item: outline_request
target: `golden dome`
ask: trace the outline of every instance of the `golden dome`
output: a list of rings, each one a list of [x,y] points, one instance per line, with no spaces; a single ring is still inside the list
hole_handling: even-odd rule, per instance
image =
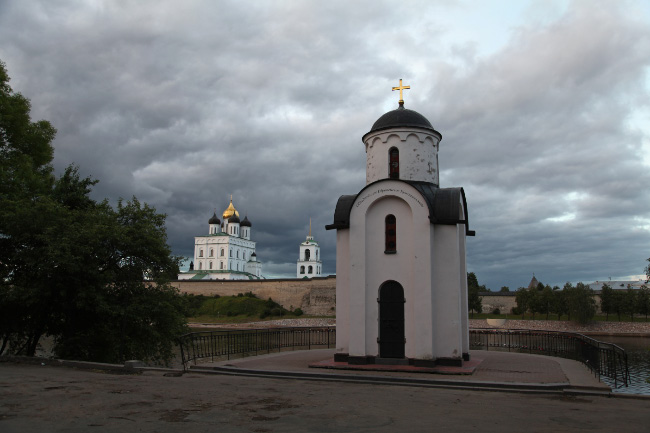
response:
[[[239,213],[235,208],[232,203],[232,195],[231,197],[229,207],[224,211],[222,215],[223,219],[228,219],[235,215],[239,218]]]

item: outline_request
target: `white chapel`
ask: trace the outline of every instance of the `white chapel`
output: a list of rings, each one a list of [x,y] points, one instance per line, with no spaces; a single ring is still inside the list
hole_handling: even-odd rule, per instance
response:
[[[261,279],[261,265],[256,256],[256,242],[251,239],[251,223],[246,216],[240,221],[239,213],[233,205],[231,196],[229,207],[222,214],[223,221],[220,221],[215,212],[208,222],[209,226],[207,235],[195,236],[195,244],[194,257],[189,270],[178,275],[178,280],[232,280]]]
[[[311,232],[311,221],[310,219],[309,233],[305,241],[300,244],[299,257],[297,263],[297,278],[309,278],[321,276],[322,268],[322,262],[320,256],[320,245],[313,239]]]
[[[410,88],[401,84],[393,89],[401,91],[398,108],[382,115],[362,138],[367,155],[366,185],[358,194],[341,196],[336,205],[333,223],[325,227],[336,230],[336,308],[337,328],[335,361],[353,364],[406,364],[425,367],[441,365],[462,366],[469,358],[466,251],[466,236],[473,236],[474,232],[469,230],[466,199],[463,188],[439,188],[438,150],[442,137],[425,117],[415,111],[405,108],[401,90]]]

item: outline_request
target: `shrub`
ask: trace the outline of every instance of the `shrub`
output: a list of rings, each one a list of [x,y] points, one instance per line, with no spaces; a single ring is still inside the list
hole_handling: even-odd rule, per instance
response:
[[[499,308],[494,308],[492,312],[492,314],[496,315],[500,315],[501,313]]]
[[[294,315],[296,316],[300,316],[304,314],[301,308],[296,308],[293,312]]]

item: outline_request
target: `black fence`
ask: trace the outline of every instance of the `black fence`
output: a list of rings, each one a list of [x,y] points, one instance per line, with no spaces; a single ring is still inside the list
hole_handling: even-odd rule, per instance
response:
[[[599,379],[603,376],[611,379],[615,387],[628,386],[630,378],[626,352],[617,345],[596,340],[581,334],[565,332],[526,330],[484,329],[469,329],[470,349],[477,350],[494,350],[540,354],[577,360],[585,364]],[[321,327],[317,328],[281,328],[229,330],[225,329],[185,334],[178,340],[184,370],[190,362],[226,359],[299,349],[328,348],[335,346],[336,334],[336,327]]]
[[[470,329],[470,349],[479,350],[496,350],[540,354],[566,358],[576,360],[585,364],[600,380],[601,376],[610,378],[616,388],[620,386],[628,386],[630,379],[626,351],[615,344],[601,342],[581,334],[565,332],[526,330],[485,329]]]
[[[335,327],[322,327],[318,328],[287,328],[245,329],[231,330],[223,329],[211,331],[189,333],[180,337],[179,343],[184,370],[191,361],[196,364],[198,360],[230,359],[232,357],[239,357],[252,356],[285,350],[325,348],[335,347],[336,334]]]

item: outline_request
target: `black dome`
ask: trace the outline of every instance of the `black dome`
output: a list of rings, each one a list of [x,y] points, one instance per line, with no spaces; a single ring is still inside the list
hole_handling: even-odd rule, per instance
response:
[[[220,221],[217,216],[215,212],[211,218],[209,220],[209,224],[220,224]]]
[[[242,219],[240,226],[245,227],[243,226],[251,227],[252,225],[250,221],[248,219],[246,215],[243,221]]]
[[[432,125],[424,116],[417,112],[406,108],[401,104],[396,110],[390,111],[381,116],[373,125],[369,133],[385,129],[399,127],[414,127],[426,129],[436,132]]]
[[[240,221],[239,217],[235,214],[228,219],[228,223],[240,223]]]

